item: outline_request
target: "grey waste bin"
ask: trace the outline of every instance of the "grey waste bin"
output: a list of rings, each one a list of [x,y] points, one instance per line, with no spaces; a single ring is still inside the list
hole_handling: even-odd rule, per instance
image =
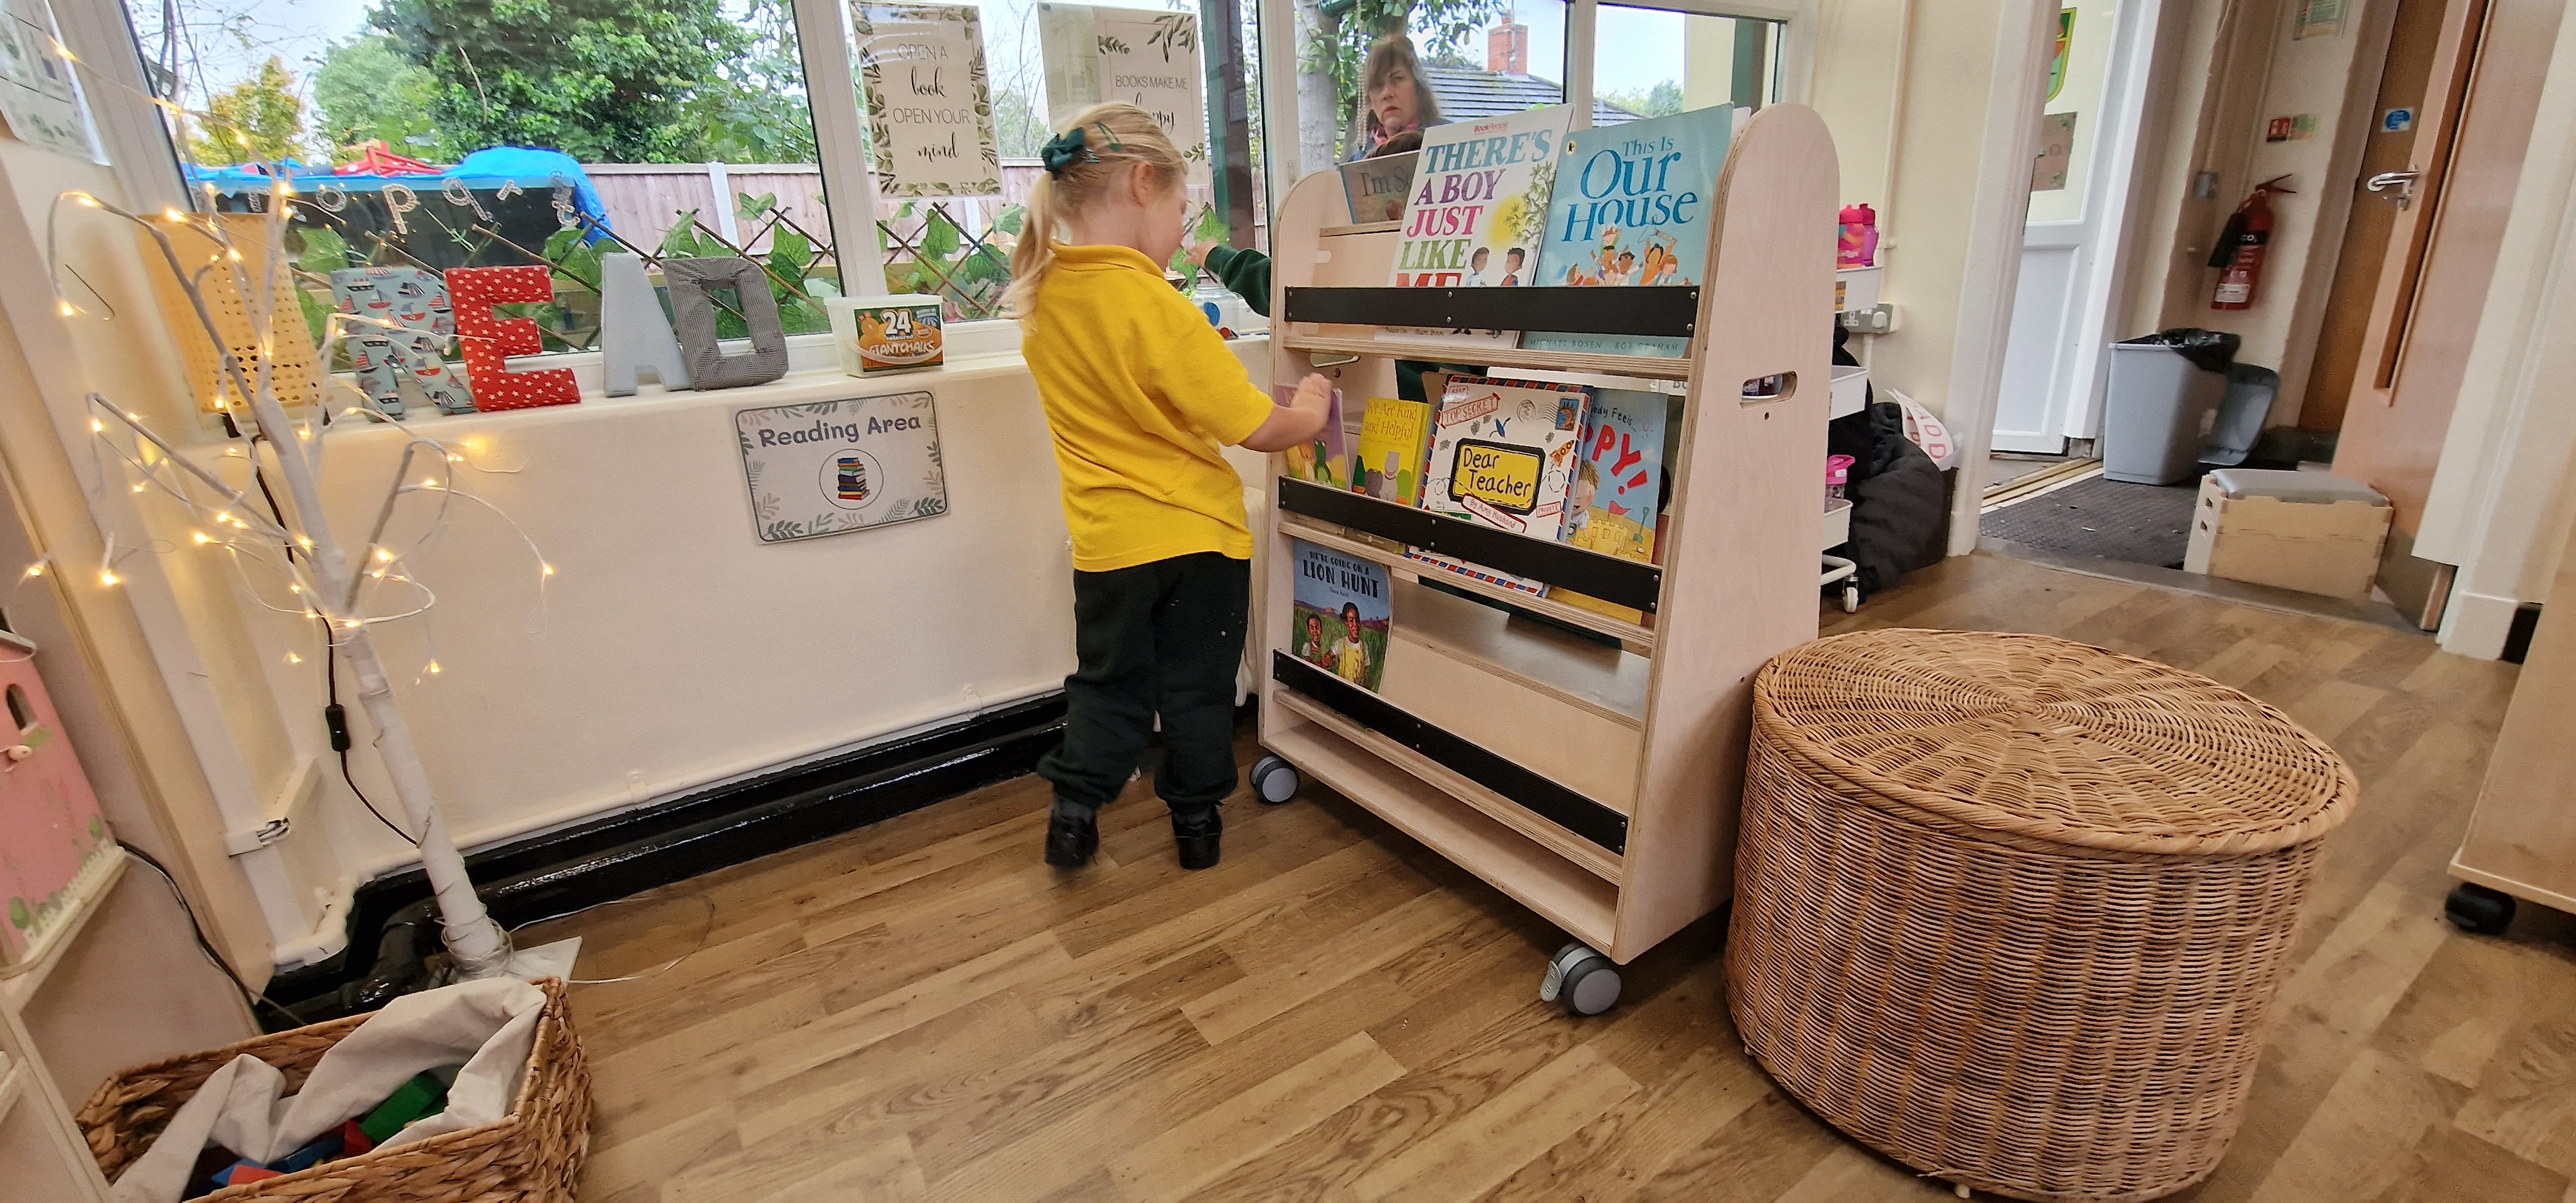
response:
[[[2201,369],[2169,345],[2123,342],[2112,344],[2102,443],[2104,477],[2114,481],[2160,485],[2176,483],[2193,473],[2227,388],[2227,376]]]

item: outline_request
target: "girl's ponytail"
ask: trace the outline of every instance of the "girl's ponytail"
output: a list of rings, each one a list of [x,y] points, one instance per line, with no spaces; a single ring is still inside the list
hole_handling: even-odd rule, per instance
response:
[[[1055,267],[1054,246],[1073,214],[1080,212],[1123,175],[1128,164],[1142,164],[1168,187],[1179,188],[1185,178],[1182,154],[1150,114],[1129,103],[1102,103],[1085,110],[1047,142],[1040,154],[1047,173],[1034,183],[1023,205],[1023,223],[1011,256],[1012,281],[1002,299],[1005,314],[1024,319],[1033,308],[1046,275]]]

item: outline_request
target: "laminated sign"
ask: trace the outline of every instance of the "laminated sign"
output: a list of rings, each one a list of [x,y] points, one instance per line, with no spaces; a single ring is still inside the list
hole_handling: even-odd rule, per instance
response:
[[[1000,166],[978,8],[970,6],[870,3],[852,0],[850,10],[858,44],[861,81],[868,113],[870,150],[882,193],[895,197],[999,195]]]
[[[758,539],[763,542],[794,541],[936,516],[948,510],[932,392],[920,391],[836,401],[737,410],[735,420]]]
[[[1100,102],[1128,102],[1150,113],[1183,154],[1188,184],[1205,185],[1210,179],[1205,82],[1201,62],[1197,14],[1042,2],[1037,12],[1051,126],[1060,127],[1083,109]]]

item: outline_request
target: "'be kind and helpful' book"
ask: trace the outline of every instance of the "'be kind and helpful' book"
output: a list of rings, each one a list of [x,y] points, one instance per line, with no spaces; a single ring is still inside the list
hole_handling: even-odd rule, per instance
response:
[[[1538,263],[1539,283],[1550,286],[1683,286],[1703,284],[1717,180],[1734,132],[1736,109],[1722,105],[1664,117],[1572,133],[1562,140]],[[1522,340],[1526,349],[1668,357],[1688,354],[1687,337],[1530,332]]]
[[[1560,104],[1482,120],[1461,121],[1426,129],[1402,220],[1404,225],[1388,282],[1397,287],[1525,287],[1537,283],[1538,242],[1546,230],[1548,203],[1572,110]],[[1439,339],[1511,346],[1514,332],[1388,329],[1381,336],[1407,340]]]

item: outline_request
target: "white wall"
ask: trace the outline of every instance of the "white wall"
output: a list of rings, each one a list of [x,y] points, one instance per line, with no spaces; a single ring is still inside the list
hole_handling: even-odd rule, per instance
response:
[[[2466,365],[2413,555],[2459,566],[2440,637],[2446,650],[2487,659],[2500,654],[2514,612],[2523,601],[2548,601],[2576,498],[2568,487],[2576,446],[2576,409],[2566,404],[2564,382],[2576,373],[2576,148],[2563,137],[2533,137],[2522,164],[2499,256]],[[2560,23],[2533,128],[2562,131],[2576,125],[2576,21]]]

